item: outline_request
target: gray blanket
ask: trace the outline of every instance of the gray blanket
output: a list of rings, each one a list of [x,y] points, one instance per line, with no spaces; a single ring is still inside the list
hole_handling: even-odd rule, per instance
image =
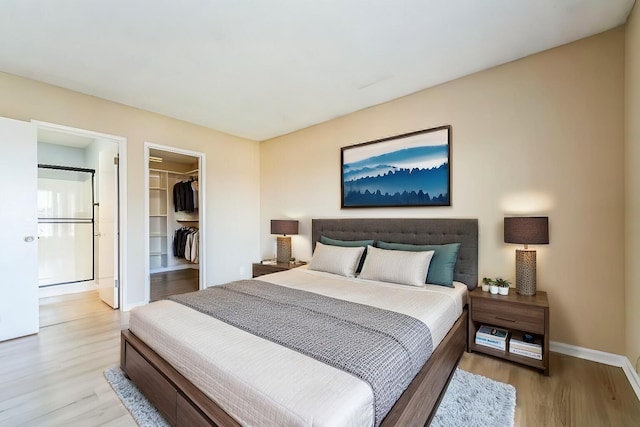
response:
[[[169,297],[174,301],[183,304],[231,325],[314,358],[322,362],[347,372],[367,382],[373,389],[375,411],[375,426],[379,425],[388,412],[433,352],[430,330],[424,323],[407,315],[255,280],[244,280],[196,292]]]

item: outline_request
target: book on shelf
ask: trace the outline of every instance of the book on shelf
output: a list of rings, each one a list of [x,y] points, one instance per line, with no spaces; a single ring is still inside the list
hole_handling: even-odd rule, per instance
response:
[[[542,360],[542,353],[538,353],[529,351],[514,347],[510,346],[509,351],[510,353],[530,358],[538,360]]]
[[[487,343],[493,344],[498,346],[505,347],[506,345],[506,341],[490,338],[481,335],[477,335],[476,337],[476,341],[481,341]]]
[[[478,329],[476,333],[476,337],[481,336],[488,339],[492,339],[502,341],[506,341],[509,334],[508,330],[494,327],[486,325],[481,325],[479,329]]]
[[[501,341],[489,339],[485,338],[481,336],[476,336],[475,343],[475,344],[492,348],[499,350],[505,351],[506,349],[506,341]]]
[[[522,346],[516,343],[511,343],[510,341],[509,345],[509,349],[516,349],[529,352],[532,353],[538,354],[542,354],[542,350],[541,347],[528,347]]]
[[[540,338],[534,338],[533,342],[528,342],[523,339],[523,335],[520,333],[513,333],[509,341],[509,348],[515,348],[534,353],[542,354],[542,343]]]

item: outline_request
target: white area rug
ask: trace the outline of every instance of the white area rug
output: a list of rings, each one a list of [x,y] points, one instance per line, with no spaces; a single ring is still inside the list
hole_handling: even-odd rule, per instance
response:
[[[514,422],[516,399],[516,391],[513,386],[489,379],[485,377],[457,369],[453,377],[430,427],[513,427]],[[119,367],[109,368],[104,373],[105,377],[138,424],[143,427],[164,427],[169,425],[150,402],[146,399],[131,381],[125,378]]]
[[[170,425],[156,409],[130,380],[125,377],[122,371],[118,366],[105,370],[104,375],[107,380],[113,389],[139,426],[144,427],[170,427]]]
[[[500,382],[478,375],[457,369],[453,377],[437,411],[431,423],[431,427],[513,427],[514,423],[516,400],[516,389],[511,385]]]

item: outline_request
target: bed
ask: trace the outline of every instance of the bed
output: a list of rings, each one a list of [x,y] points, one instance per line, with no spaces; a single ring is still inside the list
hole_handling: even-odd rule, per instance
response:
[[[353,410],[354,417],[368,419],[368,387],[359,379],[288,349],[283,350],[273,343],[226,325],[211,326],[217,322],[190,308],[163,301],[132,315],[131,330],[122,331],[121,367],[173,425],[239,425],[238,418],[243,424],[262,425],[274,424],[269,419],[285,420],[281,424],[298,425],[316,424],[306,419],[296,421],[294,409],[304,406],[328,415],[317,425],[332,425],[330,415],[344,413],[351,416],[352,406],[359,407],[360,412]],[[312,222],[313,247],[322,237],[349,241],[367,239],[404,244],[443,244],[455,242],[461,243],[454,272],[454,280],[471,289],[477,284],[477,219],[317,219]],[[449,290],[434,286],[432,292],[442,294],[442,300],[459,301],[456,313],[446,330],[440,332],[435,327],[433,336],[438,345],[396,402],[379,422],[381,426],[400,425],[425,425],[429,423],[465,348],[467,336],[467,313],[460,287]],[[322,272],[308,271],[304,269],[292,269],[290,275],[276,274],[259,278],[285,287],[318,286],[320,294],[334,278]],[[299,375],[290,377],[283,392],[264,380],[274,373],[278,364],[287,363],[293,360],[303,365],[295,365]],[[200,356],[222,357],[227,352],[239,351],[232,362],[221,360],[215,369],[201,368],[205,363]],[[356,279],[348,279],[337,288],[345,294],[357,293],[367,285]],[[160,324],[166,329],[179,328],[186,321],[193,333],[185,334],[176,329],[173,334],[154,336],[154,330]],[[174,340],[191,341],[193,349],[187,356],[174,353]],[[372,294],[381,293],[381,304],[387,304],[383,288],[395,286],[375,284]],[[310,387],[300,383],[302,375],[306,380],[314,376],[322,386]],[[211,329],[222,330],[215,344],[205,337]],[[296,400],[292,410],[281,403]],[[267,375],[260,375],[261,368],[268,369]],[[254,417],[247,421],[245,413]],[[239,389],[237,384],[249,386]],[[148,319],[141,323],[139,317]],[[233,376],[226,371],[235,371]]]

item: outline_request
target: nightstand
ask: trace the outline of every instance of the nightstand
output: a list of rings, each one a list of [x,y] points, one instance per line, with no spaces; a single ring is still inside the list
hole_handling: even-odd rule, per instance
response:
[[[469,324],[468,347],[470,352],[477,352],[486,354],[536,368],[543,371],[545,375],[549,375],[549,306],[546,292],[538,291],[534,296],[524,296],[516,293],[515,289],[511,289],[509,295],[505,296],[499,295],[493,295],[488,292],[483,292],[479,287],[469,293]],[[528,333],[540,339],[542,343],[542,360],[526,357],[511,353],[507,350],[503,351],[480,345],[475,345],[475,338],[476,332],[481,325],[495,326],[501,328],[507,329],[511,332]]]
[[[252,263],[252,276],[253,278],[264,275],[287,270],[301,266],[306,264],[306,262],[300,262],[300,261],[293,264],[287,263],[266,264],[256,263]]]

